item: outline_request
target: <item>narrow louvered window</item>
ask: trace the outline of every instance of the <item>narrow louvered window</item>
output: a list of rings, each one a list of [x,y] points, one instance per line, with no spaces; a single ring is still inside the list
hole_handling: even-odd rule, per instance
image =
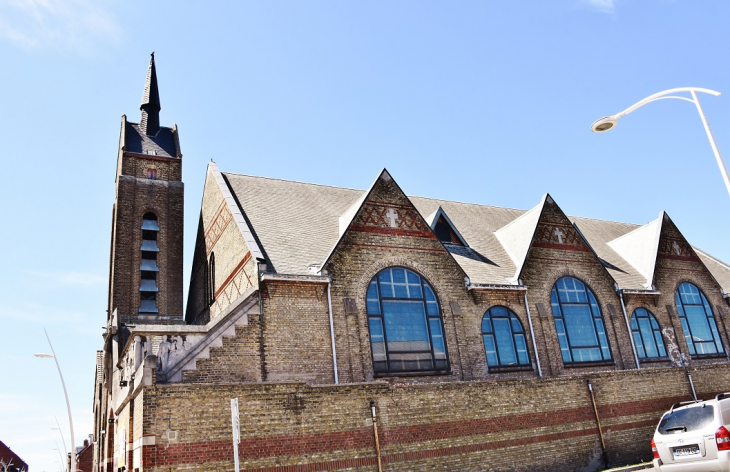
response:
[[[158,236],[160,229],[158,223],[157,216],[153,213],[144,213],[141,227],[142,231],[142,236],[140,274],[140,302],[139,313],[144,314],[154,314],[158,313],[157,302],[158,289],[157,282],[157,277],[159,272],[158,261],[159,248],[157,244]]]

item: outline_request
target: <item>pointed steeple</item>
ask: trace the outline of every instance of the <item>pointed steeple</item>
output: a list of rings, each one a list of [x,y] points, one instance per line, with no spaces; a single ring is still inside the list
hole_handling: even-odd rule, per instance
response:
[[[151,56],[142,99],[142,103],[140,108],[142,112],[141,116],[140,125],[141,129],[146,135],[151,136],[155,135],[158,131],[160,127],[159,120],[159,112],[161,108],[160,103],[156,73],[154,55],[154,51]]]

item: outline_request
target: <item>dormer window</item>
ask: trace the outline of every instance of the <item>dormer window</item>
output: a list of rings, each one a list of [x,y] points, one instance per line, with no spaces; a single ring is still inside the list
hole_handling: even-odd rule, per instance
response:
[[[466,247],[468,247],[468,245],[455,226],[443,209],[440,206],[427,220],[429,223],[437,238],[444,244]]]
[[[443,215],[441,215],[435,226],[434,231],[438,239],[443,243],[453,244],[463,246],[463,244],[458,236],[454,230],[451,226],[446,220]]]
[[[157,264],[159,249],[157,244],[158,234],[160,230],[158,223],[157,216],[153,213],[149,212],[144,214],[141,227],[142,231],[142,236],[140,274],[140,303],[139,314],[155,314],[159,312],[156,303],[156,298],[159,291],[157,284],[157,276],[159,272],[159,268]]]

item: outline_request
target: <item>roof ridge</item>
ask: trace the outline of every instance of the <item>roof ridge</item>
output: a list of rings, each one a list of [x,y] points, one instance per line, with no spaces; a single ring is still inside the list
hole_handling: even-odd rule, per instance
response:
[[[305,182],[294,180],[283,179],[279,178],[262,176],[256,176],[248,174],[235,173],[229,172],[221,172],[222,174],[260,179],[270,180],[307,185],[308,185],[338,189],[350,190],[363,192],[367,191],[363,189],[358,189],[346,187],[342,187],[331,185],[314,183],[310,182]]]
[[[725,262],[718,258],[695,246],[691,245],[690,245],[694,250],[699,252],[701,253],[714,262],[727,268],[730,269],[730,264],[725,263]]]
[[[574,218],[579,218],[585,220],[598,221],[607,223],[622,224],[630,225],[638,227],[641,227],[651,223],[656,220],[650,221],[644,224],[632,223],[625,222],[598,218],[585,217],[572,215],[566,215],[569,219]]]
[[[482,207],[486,207],[499,209],[503,209],[517,211],[521,211],[525,212],[530,210],[508,207],[493,205],[477,203],[454,200],[439,199],[437,198],[420,196],[416,195],[406,195],[410,198],[418,198],[437,201],[440,202],[455,203],[467,205],[472,205]]]

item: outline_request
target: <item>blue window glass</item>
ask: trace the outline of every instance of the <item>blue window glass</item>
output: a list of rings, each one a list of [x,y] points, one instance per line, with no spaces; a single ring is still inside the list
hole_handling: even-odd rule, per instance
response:
[[[407,372],[444,370],[449,368],[443,325],[438,301],[432,288],[419,274],[404,268],[394,267],[383,270],[374,277],[368,287],[366,299],[374,372],[378,373],[389,372]]]
[[[562,357],[565,363],[573,363],[603,361],[607,361],[612,359],[600,308],[591,289],[578,279],[571,277],[565,277],[558,280],[553,287],[551,294],[551,304]]]
[[[675,296],[675,300],[679,316],[689,351],[691,355],[715,355],[725,353],[721,342],[713,312],[706,297],[695,285],[685,282],[680,285]]]
[[[506,307],[496,306],[489,309],[482,318],[482,334],[487,360],[488,367],[530,366],[525,333],[523,327],[516,315]]]
[[[632,315],[631,322],[631,328],[638,357],[642,359],[667,357],[666,351],[659,325],[654,315],[644,308],[637,308]]]

